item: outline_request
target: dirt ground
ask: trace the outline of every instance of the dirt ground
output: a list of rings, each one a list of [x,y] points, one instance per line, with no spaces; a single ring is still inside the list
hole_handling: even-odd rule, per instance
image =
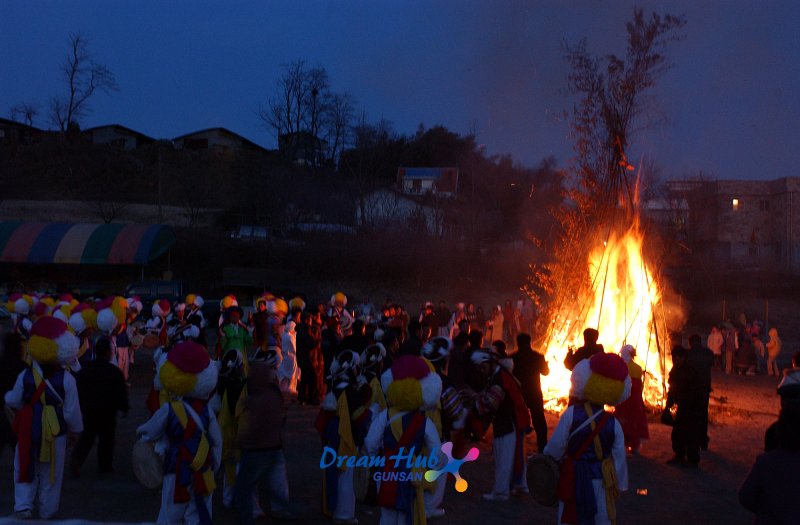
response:
[[[669,429],[653,420],[650,427],[651,439],[643,447],[640,455],[629,457],[630,487],[618,504],[619,524],[748,524],[753,517],[738,504],[736,492],[757,455],[763,450],[763,432],[777,416],[779,402],[775,392],[776,378],[764,376],[727,376],[715,372],[713,383],[710,451],[703,454],[699,470],[690,470],[668,466],[664,462],[671,457]],[[136,429],[147,417],[144,401],[151,377],[151,361],[148,355],[138,355],[133,369],[132,408],[128,417],[119,420],[114,474],[104,475],[97,474],[94,453],[84,466],[80,480],[65,479],[59,519],[105,522],[152,522],[156,518],[160,502],[160,492],[143,489],[134,479],[130,459]],[[506,503],[489,503],[481,500],[481,494],[491,489],[493,469],[490,444],[481,442],[479,459],[462,467],[461,474],[470,483],[467,492],[459,495],[450,484],[444,503],[447,515],[436,523],[449,524],[556,523],[555,510],[538,505],[531,497],[516,498]],[[299,518],[295,523],[312,524],[328,522],[320,512],[321,473],[319,469],[319,441],[312,427],[317,410],[311,407],[292,406],[288,412],[285,447],[289,470],[290,493]],[[13,508],[12,455],[7,448],[0,455],[0,517],[10,514]],[[236,524],[235,512],[223,508],[217,494],[214,509],[214,523]],[[378,524],[378,508],[358,505],[358,518],[362,524]],[[547,417],[550,431],[555,427],[557,417],[553,415]],[[527,450],[534,449],[532,439]],[[0,523],[11,523],[0,518]]]

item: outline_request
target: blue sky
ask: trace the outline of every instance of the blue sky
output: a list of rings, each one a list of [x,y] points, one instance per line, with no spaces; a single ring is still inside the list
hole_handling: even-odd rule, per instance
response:
[[[161,139],[204,128],[224,126],[268,147],[276,147],[275,136],[259,122],[256,112],[273,91],[282,64],[299,59],[327,68],[334,91],[349,91],[370,120],[389,119],[400,133],[412,133],[421,122],[429,127],[440,123],[461,134],[473,129],[489,153],[509,153],[522,164],[533,165],[553,154],[563,166],[572,152],[561,112],[572,104],[562,92],[566,70],[560,47],[562,40],[574,42],[585,36],[593,52],[624,54],[624,26],[636,3],[628,1],[299,1],[69,1],[3,0],[0,12],[0,116],[7,117],[9,108],[19,101],[33,101],[45,108],[49,97],[62,89],[58,73],[70,32],[80,31],[88,38],[95,57],[115,72],[121,91],[97,96],[83,127],[117,122]],[[669,119],[661,127],[640,131],[628,154],[634,164],[645,155],[652,156],[665,179],[703,173],[720,178],[765,179],[796,175],[800,151],[800,1],[684,1],[639,2],[646,10],[686,15],[685,39],[670,48],[675,67],[664,76],[652,96],[654,108]],[[43,114],[36,124],[48,126]]]

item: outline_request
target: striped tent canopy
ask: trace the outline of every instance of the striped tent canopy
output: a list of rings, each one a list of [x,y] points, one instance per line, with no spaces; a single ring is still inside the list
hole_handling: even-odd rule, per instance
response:
[[[127,264],[144,265],[165,254],[176,238],[172,228],[162,225],[61,223],[31,222],[13,222],[0,222],[0,263],[67,264]]]

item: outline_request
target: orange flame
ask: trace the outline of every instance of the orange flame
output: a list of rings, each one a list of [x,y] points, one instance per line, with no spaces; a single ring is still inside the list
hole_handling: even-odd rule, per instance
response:
[[[577,298],[557,312],[549,327],[545,354],[551,374],[542,377],[542,387],[547,410],[560,412],[565,408],[570,386],[570,371],[564,367],[563,362],[569,347],[577,348],[583,344],[582,333],[586,327],[596,328],[600,333],[599,343],[603,344],[606,352],[619,352],[623,345],[629,344],[637,348],[636,362],[645,370],[644,385],[645,403],[653,407],[662,405],[665,397],[664,384],[665,372],[672,364],[665,347],[667,339],[666,320],[663,313],[661,290],[643,255],[643,237],[636,223],[623,234],[611,233],[607,241],[598,245],[588,258],[589,271],[593,281],[589,295]]]

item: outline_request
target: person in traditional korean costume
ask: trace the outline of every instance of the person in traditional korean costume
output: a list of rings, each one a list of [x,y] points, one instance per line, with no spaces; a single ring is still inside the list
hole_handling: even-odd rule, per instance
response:
[[[18,334],[23,342],[27,341],[33,324],[33,322],[30,316],[33,301],[31,297],[26,295],[15,294],[8,303],[8,309],[11,314],[15,333]]]
[[[236,349],[242,356],[245,377],[249,368],[248,357],[248,350],[253,346],[253,339],[249,329],[241,320],[243,311],[239,306],[231,306],[223,312],[224,321],[219,330],[218,345],[220,358],[226,354],[229,350]]]
[[[4,399],[7,406],[16,412],[12,426],[18,441],[15,452],[14,465],[14,518],[19,519],[31,519],[37,503],[40,518],[48,519],[55,515],[59,508],[68,436],[73,439],[84,430],[76,382],[72,374],[63,368],[64,364],[76,360],[80,342],[69,330],[66,323],[54,317],[44,316],[31,325],[27,345],[32,364],[19,374],[12,390],[6,393]]]
[[[152,316],[145,325],[146,331],[158,337],[158,348],[163,352],[169,348],[169,326],[167,318],[171,310],[171,306],[169,301],[162,299],[154,303],[151,309]],[[154,359],[158,359],[159,351],[154,354]]]
[[[557,519],[557,524],[588,525],[616,524],[617,520],[616,502],[620,492],[628,489],[628,475],[624,437],[622,427],[612,414],[604,410],[604,405],[618,405],[630,396],[631,384],[626,363],[619,355],[607,353],[600,353],[576,363],[572,373],[570,395],[575,400],[561,416],[544,452],[562,463],[557,494],[559,500]]]
[[[202,311],[204,304],[204,300],[201,296],[194,294],[189,294],[186,298],[187,309],[186,316],[186,321],[190,324],[194,325],[197,329],[198,334],[196,340],[200,344],[206,348],[208,345],[206,335],[207,322]]]
[[[369,346],[361,353],[360,358],[362,369],[362,373],[371,390],[372,397],[370,403],[370,408],[374,416],[386,408],[386,401],[385,396],[381,387],[380,378],[383,371],[383,364],[386,357],[386,348],[379,342]]]
[[[643,398],[643,370],[633,359],[636,355],[636,349],[630,345],[624,345],[619,354],[627,364],[631,383],[631,396],[615,408],[614,414],[622,427],[624,433],[626,449],[633,454],[637,454],[642,441],[649,439],[649,432],[646,411]]]
[[[418,356],[406,355],[396,359],[390,368],[382,374],[381,383],[387,399],[387,408],[379,413],[371,424],[365,443],[368,455],[382,454],[386,459],[378,489],[378,503],[381,508],[381,525],[424,525],[427,521],[423,481],[413,479],[412,474],[424,474],[426,468],[409,468],[405,461],[396,462],[389,457],[399,453],[402,447],[404,456],[411,453],[414,457],[413,464],[418,456],[437,457],[441,449],[441,442],[435,424],[424,414],[425,407],[435,407],[441,395],[441,380],[428,362]],[[425,467],[442,468],[444,463],[438,464]]]
[[[510,495],[523,495],[528,493],[526,474],[526,458],[524,450],[524,436],[532,430],[530,413],[525,402],[519,382],[511,373],[513,366],[512,360],[502,356],[506,346],[500,341],[495,341],[493,348],[484,348],[473,352],[470,357],[471,364],[477,371],[479,375],[485,375],[488,379],[485,387],[473,396],[474,411],[480,416],[491,421],[493,432],[492,450],[495,466],[493,491],[483,494],[483,499],[489,501],[506,501]]]
[[[433,337],[422,348],[422,355],[434,368],[434,372],[439,376],[442,385],[440,397],[433,408],[426,407],[426,414],[434,424],[441,441],[463,441],[463,431],[469,412],[465,406],[459,392],[447,376],[447,369],[450,352],[454,346],[448,337]],[[440,476],[434,483],[433,491],[425,494],[426,517],[430,519],[442,517],[445,513],[442,504],[447,480],[447,476]],[[444,464],[447,460],[442,451],[437,451],[438,458]]]
[[[173,400],[161,406],[149,420],[137,429],[137,435],[146,441],[156,441],[156,452],[164,454],[164,474],[160,512],[157,519],[158,525],[177,524],[212,524],[212,495],[216,487],[214,475],[221,462],[222,442],[221,433],[215,415],[208,405],[208,400],[217,383],[218,370],[216,365],[211,361],[205,348],[193,341],[185,341],[178,344],[160,358],[158,370],[161,386],[173,396]]]
[[[340,456],[356,456],[362,446],[372,418],[370,403],[372,398],[371,389],[360,374],[360,356],[351,350],[344,350],[335,357],[330,368],[330,388],[322,404],[315,426],[321,437],[323,446],[333,449]],[[322,503],[323,513],[332,518],[335,524],[349,525],[358,524],[355,514],[354,472],[352,468],[340,467],[334,464],[324,469]]]

